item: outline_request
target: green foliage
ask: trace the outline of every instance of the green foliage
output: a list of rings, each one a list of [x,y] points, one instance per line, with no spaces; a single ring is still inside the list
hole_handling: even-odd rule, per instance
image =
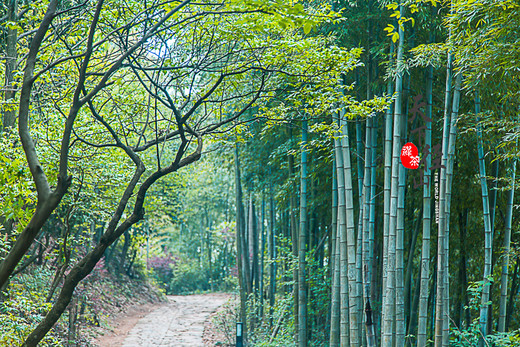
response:
[[[311,346],[323,346],[327,344],[329,336],[329,331],[326,317],[328,317],[330,310],[330,299],[329,295],[331,287],[331,277],[329,274],[329,267],[322,264],[319,258],[315,255],[314,250],[307,253],[307,284],[309,288],[309,309],[308,314],[310,318],[309,330],[313,332],[311,341],[309,341]]]
[[[209,274],[201,269],[197,261],[193,260],[188,260],[177,263],[173,271],[173,278],[171,282],[172,293],[177,294],[186,294],[205,291],[210,289],[210,283],[208,282]]]
[[[268,312],[270,308],[264,301],[264,316],[262,320],[259,320],[260,305],[260,301],[252,294],[248,300],[247,309],[248,307],[247,316],[249,317],[248,321],[252,322],[249,327],[249,339],[254,346],[264,347],[287,346],[295,346],[294,341],[294,335],[295,331],[294,320],[292,313],[293,298],[291,294],[282,295],[278,297],[273,308],[273,313]],[[273,339],[273,330],[276,325],[279,331]],[[269,325],[272,320],[273,326]]]
[[[405,17],[401,15],[401,10],[405,8],[401,7],[400,9],[398,3],[391,3],[387,5],[386,4],[386,8],[391,11],[390,18],[396,18],[398,25],[401,30],[404,30],[404,23],[411,22],[412,28],[415,24],[415,19],[412,17]],[[387,32],[387,36],[390,36],[392,40],[395,44],[399,39],[399,34],[396,28],[392,24],[388,24],[388,26],[383,30]],[[418,12],[418,8],[416,4],[412,3],[408,5],[412,14]]]
[[[21,148],[15,145],[16,141],[13,135],[8,137],[4,136],[0,138],[0,187],[2,187],[0,194],[0,220],[9,220],[16,225],[15,230],[19,231],[27,224],[33,213],[35,207],[36,199],[32,186],[33,182],[25,161],[25,157]],[[8,241],[4,239],[0,241],[0,254],[3,254],[4,246],[2,242]]]
[[[5,294],[7,298],[0,304],[0,345],[7,346],[20,346],[26,337],[43,318],[45,314],[51,307],[51,303],[46,302],[46,292],[45,287],[52,275],[52,272],[46,269],[40,270],[20,276],[11,284]],[[59,336],[59,333],[66,329],[66,317],[64,316],[50,334],[47,335],[40,345],[45,346],[62,346]]]
[[[266,300],[264,300],[264,316],[260,318],[260,300],[251,294],[247,301],[248,317],[251,322],[249,336],[254,346],[272,347],[279,346],[295,346],[294,339],[295,332],[293,286],[297,284],[292,278],[293,272],[298,266],[297,258],[293,258],[289,240],[281,237],[277,239],[277,257],[275,261],[278,267],[276,282],[278,288],[275,303],[270,314],[271,308]],[[310,334],[309,346],[322,346],[327,345],[329,329],[327,325],[327,317],[329,310],[330,277],[327,268],[316,255],[315,250],[311,250],[306,254],[307,268],[307,284],[309,289],[308,306],[308,321]],[[265,270],[269,269],[270,261],[266,261]],[[279,329],[273,339],[273,332],[275,328]]]
[[[171,294],[170,283],[174,274],[174,268],[176,268],[178,264],[178,258],[173,258],[171,254],[167,253],[157,256],[152,256],[148,261],[148,265],[152,271],[152,275],[159,284],[165,289],[166,293]]]
[[[211,321],[216,330],[222,334],[225,338],[228,345],[234,345],[236,338],[236,322],[239,322],[238,306],[240,306],[236,297],[230,299],[222,306],[218,310],[214,316],[212,316]]]
[[[518,24],[520,20],[520,7],[517,1],[509,0],[493,1],[489,0],[479,1],[471,0],[469,1],[453,1],[452,10],[446,21],[446,25],[453,30],[452,44],[457,53],[457,60],[460,66],[468,68],[467,83],[474,87],[487,79],[494,80],[498,78],[502,80],[501,86],[506,86],[513,93],[519,92],[512,82],[519,63],[516,58],[520,49],[517,39],[518,35]],[[499,91],[504,90],[499,87]]]
[[[460,329],[456,327],[452,327],[451,331],[452,337],[450,342],[450,346],[465,347],[470,347],[477,346],[482,336],[478,315],[473,320],[470,326]],[[485,341],[488,346],[504,347],[507,346],[517,346],[520,342],[520,331],[513,331],[505,333],[496,333],[486,336]],[[470,284],[468,288],[468,292],[470,299],[469,305],[463,309],[479,312],[481,298],[483,287],[486,285],[490,285],[490,283],[486,281],[479,281]]]
[[[141,247],[146,247],[146,236],[149,232],[150,259],[169,259],[168,272],[164,276],[153,270],[152,274],[165,290],[169,294],[234,288],[236,272],[234,242],[235,238],[234,223],[229,220],[233,217],[230,211],[233,201],[230,173],[228,169],[227,159],[216,145],[212,145],[216,152],[209,154],[183,172],[168,177],[158,182],[153,191],[148,207],[151,213],[147,214],[145,222],[136,226],[143,243]],[[149,262],[149,267],[154,268],[153,264]]]
[[[432,44],[423,44],[416,47],[411,50],[413,57],[410,62],[410,66],[432,66],[435,68],[439,68],[446,64],[447,48],[444,43],[434,43]]]
[[[161,136],[183,126],[190,137],[195,133],[207,134],[221,129],[208,130],[209,125],[222,121],[245,106],[251,97],[250,85],[266,84],[260,100],[251,104],[256,109],[289,90],[288,106],[320,117],[336,107],[339,76],[359,66],[360,49],[349,50],[338,47],[330,36],[311,36],[312,30],[321,24],[337,22],[338,16],[327,3],[306,4],[297,2],[242,0],[226,1],[222,4],[192,3],[173,15],[132,57],[127,57],[123,68],[114,65],[136,40],[140,39],[161,16],[179,4],[175,1],[156,4],[107,0],[103,5],[93,38],[94,44],[88,64],[83,65],[96,2],[67,2],[59,4],[60,15],[56,16],[36,59],[35,79],[30,111],[31,129],[39,159],[51,187],[56,187],[58,166],[73,177],[71,187],[43,228],[45,246],[30,248],[33,255],[38,251],[38,264],[28,270],[54,268],[34,290],[39,295],[30,302],[10,299],[5,306],[13,325],[4,324],[6,343],[18,344],[50,307],[42,298],[52,301],[68,271],[99,242],[107,225],[117,225],[131,213],[137,189],[124,190],[134,174],[134,163],[142,161],[146,174],[163,168],[178,159],[176,150],[182,140],[160,141]],[[117,242],[105,252],[105,264],[84,281],[104,280],[105,271],[147,274],[143,269],[145,239],[151,246],[151,256],[161,259],[178,259],[153,268],[158,281],[169,285],[169,292],[190,292],[233,285],[235,264],[232,188],[225,156],[222,165],[179,173],[159,182],[148,193],[146,222],[135,227],[125,242]],[[35,193],[21,148],[13,145],[13,138],[0,144],[0,218],[14,221],[19,231],[25,227],[34,211]],[[19,31],[18,55],[24,64],[33,30],[37,28],[46,10],[47,2],[37,1],[22,6],[20,21],[3,25]],[[102,87],[90,103],[83,103],[76,116],[68,119],[72,128],[71,141],[63,141],[64,119],[76,111],[71,105],[97,87]],[[1,237],[0,254],[8,252],[15,235]],[[88,298],[85,287],[78,286],[74,300]],[[1,111],[15,108],[12,100],[2,104]],[[190,110],[187,118],[180,121],[176,112]],[[195,139],[180,145],[188,150],[194,147]],[[68,166],[65,168],[62,147],[67,149]],[[17,88],[21,79],[21,69],[16,72]],[[119,147],[134,149],[133,157]],[[75,88],[84,76],[84,88]],[[11,285],[10,290],[19,290],[18,283]],[[109,80],[99,85],[104,74]],[[124,195],[132,197],[127,201],[120,199]]]

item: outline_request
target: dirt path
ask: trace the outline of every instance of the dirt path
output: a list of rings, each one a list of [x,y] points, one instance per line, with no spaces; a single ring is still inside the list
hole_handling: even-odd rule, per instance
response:
[[[123,317],[114,334],[98,339],[98,344],[103,347],[149,347],[160,346],[193,347],[203,346],[202,338],[204,327],[204,323],[213,312],[230,298],[229,294],[211,293],[211,294],[180,296],[168,296],[168,302],[157,307],[147,314],[142,312],[136,312]]]

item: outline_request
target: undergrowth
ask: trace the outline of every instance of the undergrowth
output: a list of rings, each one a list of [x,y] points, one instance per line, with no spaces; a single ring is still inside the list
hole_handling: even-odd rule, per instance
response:
[[[154,283],[137,279],[131,279],[124,275],[115,276],[108,272],[101,261],[90,275],[85,278],[75,290],[73,299],[57,323],[45,337],[39,345],[43,347],[78,346],[86,347],[93,345],[91,341],[100,331],[113,329],[110,325],[111,317],[133,305],[166,300],[164,294],[157,289]],[[25,272],[13,277],[0,302],[0,346],[20,346],[28,335],[44,317],[55,299],[56,293],[49,298],[49,292],[55,272],[46,267],[29,267]]]

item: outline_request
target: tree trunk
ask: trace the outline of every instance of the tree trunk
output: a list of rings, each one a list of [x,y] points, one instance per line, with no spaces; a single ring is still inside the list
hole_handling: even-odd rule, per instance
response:
[[[270,220],[269,227],[270,225],[269,236],[269,247],[270,269],[269,273],[270,275],[270,285],[269,289],[270,291],[269,295],[270,313],[271,318],[274,312],[275,297],[276,289],[276,273],[277,269],[275,261],[276,257],[275,238],[275,224],[276,220],[275,215],[275,207],[272,186],[272,182],[270,185]]]
[[[358,118],[356,121],[356,159],[357,167],[358,189],[359,202],[360,210],[360,215],[361,212],[363,188],[364,172],[363,173],[364,165],[364,158],[362,155],[363,148],[362,143],[362,129],[361,120]]]
[[[387,273],[386,294],[385,303],[383,308],[384,312],[384,327],[382,341],[382,347],[392,347],[394,343],[394,336],[397,326],[395,325],[396,283],[396,236],[397,222],[399,170],[400,165],[399,160],[401,147],[402,89],[403,81],[402,72],[398,72],[395,84],[395,97],[393,134],[392,155],[391,189],[390,192],[390,209],[388,239],[387,251],[388,253],[387,267],[388,267]],[[404,34],[403,29],[399,26],[399,41],[397,53],[397,65],[403,64],[403,56]],[[400,5],[400,11],[402,16],[404,9]]]
[[[510,245],[511,241],[512,217],[515,185],[516,167],[516,160],[514,160],[511,170],[511,187],[507,194],[507,202],[503,248],[504,255],[503,256],[501,279],[501,292],[499,312],[499,319],[498,332],[506,332],[506,317],[507,297],[508,277],[509,273],[508,271],[511,247]]]
[[[413,304],[412,293],[413,264],[414,257],[420,226],[420,219],[417,217],[408,249],[408,256],[406,268],[405,273],[404,296],[405,306],[405,312],[408,318],[406,330],[410,336],[415,330],[416,311],[412,308]],[[422,206],[419,215],[421,215],[423,210]],[[419,277],[420,279],[420,272]]]
[[[489,199],[490,217],[490,221],[492,236],[494,235],[495,225],[496,201],[497,203],[497,190],[499,170],[499,161],[496,157],[492,162],[491,175],[494,178],[491,182],[489,189]]]
[[[444,305],[447,294],[445,292],[445,254],[445,231],[447,222],[445,213],[446,195],[446,171],[450,118],[451,114],[450,109],[451,102],[452,64],[453,59],[451,52],[448,52],[448,59],[446,83],[444,116],[443,127],[442,154],[440,177],[440,182],[438,208],[439,219],[438,224],[437,264],[437,282],[436,297],[435,320],[435,347],[441,347],[444,325],[444,320],[448,318],[444,312]]]
[[[355,296],[353,299],[351,294],[348,300],[354,299],[353,305],[360,310],[356,309],[356,320],[358,324],[357,330],[359,335],[360,341],[364,342],[363,335],[363,316],[361,310],[363,306],[363,285],[362,264],[363,242],[364,227],[367,223],[364,223],[364,207],[365,202],[364,189],[364,181],[365,157],[363,154],[363,139],[362,122],[359,116],[356,120],[356,159],[357,171],[358,193],[358,224],[357,233],[355,238],[356,256],[355,268],[356,284]],[[359,79],[358,70],[356,70],[357,75],[357,79]],[[360,101],[362,96],[357,96]],[[368,144],[367,142],[365,148],[367,148]]]
[[[393,118],[392,105],[389,105],[385,113],[384,142],[384,209],[383,232],[383,245],[382,284],[381,293],[382,300],[381,300],[383,308],[386,306],[386,293],[388,270],[388,239],[389,233],[390,211],[391,176],[392,154],[392,128]],[[381,333],[382,335],[385,329],[384,324],[384,318],[385,310],[383,309],[381,315]],[[392,95],[393,93],[392,82],[389,80],[387,87],[387,94]],[[392,41],[390,52],[390,56],[393,56],[394,45]]]
[[[368,347],[375,347],[375,333],[372,318],[372,314],[370,302],[372,275],[371,271],[372,269],[373,242],[370,242],[370,224],[374,225],[371,222],[373,203],[372,186],[372,177],[373,153],[375,153],[375,146],[373,146],[373,134],[375,131],[373,127],[373,118],[369,117],[366,121],[365,160],[365,166],[363,186],[363,195],[362,204],[360,207],[360,212],[363,216],[363,228],[357,232],[362,236],[362,270],[364,306],[366,315],[365,326],[366,324],[366,339]]]
[[[359,291],[356,264],[356,240],[355,235],[354,212],[353,190],[352,181],[352,170],[349,141],[348,128],[343,109],[341,113],[342,129],[342,135],[341,139],[343,162],[343,175],[344,181],[346,232],[341,235],[341,253],[347,255],[344,257],[340,256],[341,260],[341,270],[344,273],[341,282],[341,287],[342,295],[347,296],[342,305],[342,310],[344,303],[348,305],[350,333],[350,346],[360,346],[361,340],[361,332],[358,327],[362,323],[360,320],[360,315],[362,307],[361,300],[363,294]],[[342,346],[346,346],[348,342],[341,340]]]
[[[69,318],[68,327],[67,342],[67,346],[75,346],[76,336],[76,325],[78,314],[78,299],[76,298],[72,300],[72,301],[69,305]]]
[[[472,323],[469,316],[470,310],[463,307],[465,306],[469,306],[467,291],[467,269],[466,242],[467,234],[468,212],[468,208],[466,208],[463,213],[459,213],[460,251],[459,281],[459,291],[456,310],[455,313],[455,321],[458,326],[462,326],[463,319],[465,322],[465,327],[467,327]]]
[[[265,227],[264,223],[265,219],[265,195],[262,190],[261,213],[260,223],[261,227],[260,229],[261,233],[261,242],[260,255],[261,253],[260,262],[259,275],[260,279],[259,288],[260,288],[259,292],[260,296],[260,317],[262,321],[264,317],[264,263],[265,245],[266,241],[265,236]],[[270,322],[270,326],[272,326],[272,319]]]
[[[341,139],[335,138],[335,151],[337,174],[338,198],[338,224],[336,246],[336,259],[335,272],[337,280],[336,286],[340,288],[340,306],[339,310],[340,316],[340,337],[339,342],[342,347],[349,346],[349,317],[348,294],[347,259],[346,231],[345,178],[343,158],[341,143]],[[340,118],[340,128],[343,121]]]
[[[339,273],[340,269],[339,264],[339,237],[338,230],[338,194],[337,165],[336,155],[334,155],[333,165],[332,180],[332,239],[330,252],[331,266],[331,276],[332,280],[331,285],[330,331],[329,342],[329,347],[339,347],[340,337],[340,290]]]
[[[508,331],[508,329],[511,319],[515,302],[513,301],[514,297],[517,293],[518,289],[518,276],[520,265],[520,259],[517,258],[515,264],[511,286],[511,290],[509,294],[509,299],[507,305],[506,317],[505,330]]]
[[[489,201],[485,163],[485,155],[483,147],[482,131],[480,123],[477,128],[478,144],[479,172],[481,184],[483,209],[484,227],[484,240],[485,244],[484,255],[484,269],[483,280],[484,286],[482,290],[481,304],[479,321],[481,333],[484,338],[487,334],[488,307],[487,302],[490,301],[490,277],[492,273],[492,239],[491,220],[489,206]],[[480,113],[480,100],[478,94],[475,99],[475,110],[477,114]],[[485,341],[481,338],[479,341],[479,346],[483,346]]]
[[[449,244],[451,197],[453,170],[455,155],[455,146],[457,134],[457,127],[456,127],[458,116],[461,93],[462,81],[462,74],[460,71],[457,75],[453,95],[453,100],[448,149],[446,176],[446,187],[445,192],[446,196],[445,207],[445,234],[444,243],[445,250],[444,254],[445,258],[444,264],[445,268],[444,273],[444,288],[445,292],[444,305],[444,313],[442,342],[442,346],[449,346],[449,329],[450,321],[449,300],[450,296],[449,265]]]
[[[244,210],[242,202],[241,175],[240,170],[239,153],[238,142],[235,145],[234,157],[235,167],[235,191],[236,213],[236,235],[237,257],[237,268],[240,290],[240,321],[243,322],[244,336],[247,329],[246,317],[247,289],[248,278],[246,276],[248,266],[245,260],[247,257],[243,254],[247,251],[244,249],[243,236],[244,234],[243,229],[245,225]]]
[[[430,250],[431,228],[431,184],[432,174],[430,169],[432,158],[431,152],[426,158],[426,167],[424,168],[423,185],[423,212],[422,235],[421,264],[421,271],[419,303],[417,342],[417,347],[421,347],[426,346],[427,336],[428,300],[429,279],[430,273]],[[427,73],[426,100],[427,104],[425,117],[433,120],[432,107],[433,67],[430,66]],[[431,122],[426,123],[425,145],[432,153],[432,133]]]
[[[290,213],[291,235],[291,239],[292,255],[295,262],[298,258],[298,231],[296,217],[296,199],[293,193],[290,197]],[[299,296],[298,283],[298,268],[295,266],[293,266],[293,300],[295,332],[295,341],[298,346],[299,326],[298,328],[299,320],[298,316],[299,314],[299,301],[298,294]],[[294,158],[292,154],[288,154],[288,167],[290,180],[292,181],[294,177]],[[292,131],[289,127],[289,136],[292,141]]]
[[[302,123],[301,165],[300,204],[300,230],[299,237],[298,266],[298,281],[299,303],[299,310],[298,345],[301,347],[306,347],[308,341],[307,337],[308,333],[307,326],[307,297],[306,274],[306,252],[307,230],[307,155],[308,151],[307,146],[307,130],[308,124],[305,118]]]
[[[2,119],[2,127],[0,132],[10,133],[15,128],[16,124],[16,106],[15,97],[16,91],[14,83],[14,72],[17,68],[17,50],[16,46],[17,42],[17,28],[7,28],[6,46],[4,96],[5,105],[3,110]],[[10,0],[7,9],[7,22],[18,22],[17,13],[18,9],[17,8],[18,0]]]
[[[419,267],[418,271],[416,285],[414,289],[413,297],[411,301],[411,308],[409,328],[408,329],[410,335],[411,333],[416,331],[417,327],[418,308],[419,304],[420,286],[421,270]],[[410,340],[407,344],[407,346],[413,346],[413,342]]]
[[[252,277],[251,279],[254,284],[254,290],[255,298],[258,299],[259,291],[259,259],[258,255],[259,251],[258,238],[258,231],[256,214],[255,205],[252,193],[250,193],[249,216],[250,247],[252,255]]]
[[[377,160],[377,118],[374,116],[372,127],[372,133],[371,140],[372,144],[371,163],[370,199],[369,202],[370,207],[369,220],[369,261],[371,265],[370,269],[371,273],[370,280],[371,285],[370,290],[370,298],[372,303],[377,301],[377,295],[378,291],[377,282],[377,262],[375,261],[376,245],[375,241],[376,213],[376,182]],[[376,337],[374,312],[371,309],[371,304],[370,306],[370,312],[370,316],[374,337],[374,344],[377,340]]]
[[[399,164],[398,190],[396,228],[396,256],[395,279],[395,290],[396,302],[395,306],[396,334],[396,340],[395,342],[396,346],[405,346],[405,340],[406,327],[405,316],[404,287],[404,248],[405,226],[405,189],[407,173],[406,168],[401,164]],[[405,143],[407,140],[407,121],[404,114],[400,110],[401,120],[401,143]]]

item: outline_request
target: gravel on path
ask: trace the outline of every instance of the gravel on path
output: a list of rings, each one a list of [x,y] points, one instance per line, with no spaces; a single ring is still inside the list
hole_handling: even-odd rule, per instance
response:
[[[118,335],[127,335],[122,343],[113,341],[108,344],[101,344],[102,347],[153,347],[157,346],[186,347],[203,347],[203,342],[202,337],[204,329],[204,323],[213,312],[230,298],[230,294],[216,293],[209,294],[178,296],[168,296],[168,302],[162,305],[138,320],[136,324],[125,332],[118,332]]]
[[[204,327],[204,323],[211,313],[228,300],[230,296],[223,294],[206,294],[204,295],[174,296],[168,296],[169,303],[155,310],[140,320],[128,334],[122,346],[123,347],[165,346],[194,347],[203,346],[202,338]]]

